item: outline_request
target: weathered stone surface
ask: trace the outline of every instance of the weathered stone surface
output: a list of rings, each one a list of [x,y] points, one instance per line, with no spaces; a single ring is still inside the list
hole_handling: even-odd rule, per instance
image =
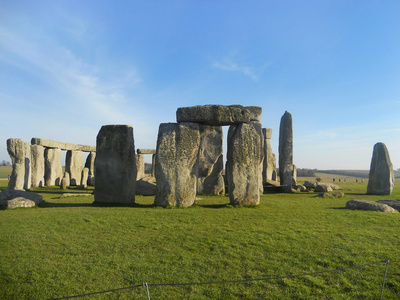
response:
[[[104,125],[100,130],[97,136],[95,167],[96,172],[95,189],[95,202],[104,203],[112,203],[129,204],[135,202],[136,182],[136,161],[134,140],[132,127],[128,125]]]
[[[229,187],[229,197],[231,205],[244,205],[259,204],[262,191],[262,172],[263,150],[263,136],[260,122],[252,122],[250,123],[244,123],[236,125],[231,125],[228,132],[228,138],[227,161],[226,173]]]
[[[263,128],[264,143],[264,147],[263,172],[263,183],[267,182],[267,180],[276,180],[276,161],[274,153],[272,152],[272,148],[269,139],[271,138],[272,134],[272,129],[268,128]]]
[[[96,152],[96,147],[87,145],[82,145],[69,143],[59,142],[53,140],[37,138],[32,138],[31,141],[31,145],[39,145],[50,148],[57,148],[63,150],[73,150],[87,152]]]
[[[199,124],[195,123],[162,123],[159,127],[155,167],[155,175],[157,183],[157,193],[155,199],[155,204],[163,207],[172,206],[180,206],[187,207],[193,205],[195,200],[196,192],[197,171],[196,166],[197,156],[200,143],[200,137]]]
[[[241,123],[247,123],[253,120],[257,120],[258,121],[261,117],[261,107],[244,107],[240,105],[232,105],[228,106],[220,105],[198,105],[200,106],[184,107],[178,108],[176,113],[177,117],[177,122],[191,122],[200,123],[206,125],[221,126],[225,125],[229,125]]]
[[[147,196],[156,195],[157,190],[156,183],[156,178],[151,176],[147,176],[142,178],[136,182],[136,194],[138,195],[142,195]]]
[[[84,188],[87,188],[88,182],[89,170],[90,169],[85,167],[84,169],[83,167],[81,179],[80,186]]]
[[[156,152],[156,150],[154,149],[137,149],[137,154],[155,154]]]
[[[89,177],[94,177],[95,175],[94,162],[96,158],[96,152],[90,152],[86,159],[85,165],[86,166],[84,167],[89,169]]]
[[[280,181],[282,186],[290,186],[293,181],[288,174],[293,172],[293,136],[292,121],[292,117],[290,113],[286,111],[284,115],[282,116],[280,124],[279,145],[279,165]]]
[[[11,158],[12,162],[12,171],[8,185],[8,188],[12,190],[21,190],[24,188],[25,178],[25,144],[22,139],[17,139],[11,138],[7,140],[7,150]]]
[[[48,186],[60,185],[62,177],[61,153],[61,149],[51,148],[46,148],[44,152],[45,162],[45,185]]]
[[[70,175],[70,184],[71,186],[75,186],[80,184],[81,180],[83,165],[83,156],[82,151],[73,150],[69,150],[66,154],[66,158],[65,171],[69,173]]]
[[[64,175],[61,181],[61,189],[67,189],[70,185],[70,174],[68,172],[64,172]]]
[[[145,166],[144,155],[142,154],[137,154],[136,157],[137,175],[137,179],[135,180],[139,180],[145,176]]]
[[[398,211],[400,211],[400,200],[379,200],[376,202],[381,203],[382,203],[387,205],[397,210]]]
[[[388,213],[396,213],[397,211],[391,207],[385,204],[372,201],[362,200],[351,200],[346,203],[346,208],[350,209],[365,210],[378,211]]]
[[[44,158],[44,147],[39,145],[32,145],[30,146],[31,150],[31,170],[32,176],[31,174],[32,186],[35,187],[40,187],[44,186],[45,161]]]
[[[223,169],[223,132],[221,126],[216,126],[200,125],[200,144],[198,153],[197,164],[198,173],[197,176],[197,194],[210,195],[220,195],[225,193],[225,187],[224,180],[222,175]]]
[[[24,147],[25,147],[24,151],[25,159],[25,168],[24,185],[24,189],[28,189],[32,186],[31,182],[31,151],[30,144],[28,143],[24,143]]]
[[[315,182],[310,181],[306,180],[304,183],[304,186],[309,189],[310,188],[314,189],[317,185],[317,183]]]
[[[389,153],[384,143],[378,143],[374,146],[370,169],[369,178],[367,189],[367,194],[382,195],[391,195],[394,185],[394,176],[393,167],[389,155]]]
[[[316,186],[314,191],[317,192],[329,192],[333,191],[332,187],[328,184],[324,185],[325,184],[317,184],[317,186]]]
[[[42,196],[36,193],[23,191],[24,190],[16,190],[6,189],[0,192],[0,208],[2,209],[18,207],[29,207],[24,205],[32,205],[32,203],[25,200],[29,200],[31,201],[36,205],[40,204],[42,201]],[[11,200],[16,199],[15,202]]]
[[[17,197],[15,198],[7,201],[8,203],[8,208],[14,208],[29,207],[33,207],[35,206],[35,202],[31,200],[21,197]]]

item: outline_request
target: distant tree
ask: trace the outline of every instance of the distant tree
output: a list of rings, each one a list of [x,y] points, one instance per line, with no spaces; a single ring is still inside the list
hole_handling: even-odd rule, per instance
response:
[[[316,177],[316,181],[319,182],[321,182],[322,178],[320,177]]]
[[[9,161],[7,161],[3,160],[0,165],[3,166],[10,166],[11,165]]]

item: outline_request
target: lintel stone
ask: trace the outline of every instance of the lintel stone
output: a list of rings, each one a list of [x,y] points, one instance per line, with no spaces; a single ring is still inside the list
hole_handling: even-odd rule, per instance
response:
[[[64,150],[72,150],[70,151],[76,150],[86,152],[96,152],[96,148],[95,146],[83,145],[68,143],[60,142],[52,140],[46,139],[36,138],[32,138],[31,141],[31,145],[40,145],[49,148],[54,148]]]

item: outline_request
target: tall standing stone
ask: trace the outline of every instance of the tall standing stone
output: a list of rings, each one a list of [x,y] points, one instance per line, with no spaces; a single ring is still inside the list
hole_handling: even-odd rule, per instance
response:
[[[80,184],[81,180],[83,165],[83,155],[82,151],[73,150],[69,150],[66,154],[66,160],[65,171],[69,173],[70,175],[70,182],[71,186],[75,186]]]
[[[155,174],[157,185],[157,191],[155,199],[155,204],[163,207],[172,206],[180,206],[187,207],[194,204],[196,193],[197,170],[196,165],[198,151],[200,143],[200,137],[199,124],[195,123],[161,123],[159,129],[157,143],[155,169]]]
[[[31,148],[29,143],[24,143],[24,147],[25,147],[24,151],[25,157],[25,168],[24,185],[24,189],[28,189],[32,186],[31,175],[31,160],[32,162],[31,153]]]
[[[96,152],[95,167],[96,171],[95,190],[95,202],[102,203],[109,203],[130,204],[135,202],[136,182],[136,161],[134,140],[133,133],[133,127],[128,125],[104,125],[100,130],[97,136],[96,147]]]
[[[285,191],[291,191],[292,183],[293,181],[290,177],[293,172],[293,136],[292,121],[292,117],[290,113],[286,111],[282,117],[280,123],[279,146],[279,168],[280,184],[285,187]]]
[[[200,143],[197,162],[198,166],[197,191],[197,194],[210,195],[220,195],[225,193],[225,187],[224,180],[222,175],[223,169],[223,132],[221,126],[216,126],[200,125]]]
[[[261,122],[251,122],[235,125],[231,125],[228,132],[227,166],[226,170],[229,189],[229,195],[230,203],[234,205],[254,205],[259,204],[262,191],[262,175],[263,153],[263,138]]]
[[[145,173],[145,165],[144,154],[139,153],[136,155],[137,175],[137,180],[139,180],[144,177]]]
[[[88,182],[89,168],[85,167],[84,169],[83,167],[82,173],[80,185],[83,188],[87,188]]]
[[[92,183],[94,179],[95,175],[95,162],[96,152],[92,151],[91,151],[87,157],[85,164],[85,167],[89,169],[88,178],[88,185],[93,185]]]
[[[378,143],[374,145],[374,146],[370,169],[369,178],[367,189],[367,194],[382,195],[390,195],[393,189],[394,185],[394,176],[393,167],[389,155],[389,153],[384,143]]]
[[[61,180],[63,175],[62,171],[61,158],[61,149],[55,148],[46,148],[44,152],[45,162],[45,185],[48,186],[54,186],[54,185],[58,186],[61,184]]]
[[[32,186],[35,187],[40,187],[44,186],[44,170],[45,166],[44,155],[44,147],[39,145],[31,145],[31,170],[32,174],[31,176],[32,182]]]
[[[7,150],[11,158],[12,162],[12,171],[8,185],[8,188],[12,190],[23,190],[25,181],[25,142],[21,139],[15,139],[11,138],[7,140]]]
[[[264,144],[264,150],[263,171],[263,183],[267,182],[267,180],[276,180],[276,160],[275,155],[272,151],[270,140],[272,136],[272,129],[270,128],[263,128]]]

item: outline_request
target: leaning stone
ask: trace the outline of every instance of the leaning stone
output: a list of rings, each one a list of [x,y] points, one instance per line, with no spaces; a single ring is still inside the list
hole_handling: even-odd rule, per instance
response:
[[[384,143],[378,143],[374,146],[370,169],[369,178],[367,189],[367,194],[382,195],[391,195],[394,185],[394,176],[393,167],[389,155],[388,151]]]
[[[388,205],[393,208],[399,211],[400,211],[400,200],[379,200],[376,202],[381,203]]]
[[[233,105],[229,106],[219,105],[198,105],[200,106],[184,107],[178,108],[176,113],[177,117],[177,122],[191,122],[198,123],[206,125],[218,126],[231,125],[241,123],[249,123],[253,119],[257,119],[261,118],[261,107],[244,107],[240,105]]]
[[[52,148],[46,148],[44,153],[45,159],[45,185],[48,186],[55,186],[53,185],[59,186],[61,182],[62,176],[61,154],[61,150],[60,149]]]
[[[155,175],[157,183],[157,193],[155,197],[155,204],[162,207],[173,206],[178,206],[187,207],[194,204],[196,193],[197,172],[196,167],[197,155],[200,143],[200,137],[199,124],[195,123],[162,123],[159,127],[155,167]]]
[[[263,137],[261,123],[257,122],[252,122],[248,124],[244,123],[230,126],[228,133],[227,165],[226,170],[229,188],[229,198],[232,205],[256,205],[260,203],[260,195],[263,191],[262,178],[263,144]]]
[[[31,145],[31,156],[32,160],[31,162],[32,182],[32,186],[35,187],[43,187],[44,185],[44,175],[45,171],[44,169],[45,165],[44,156],[44,147],[39,145]]]
[[[361,200],[351,200],[346,203],[346,208],[350,209],[365,210],[378,211],[388,213],[395,213],[398,211],[388,205],[382,203],[378,203],[373,201]]]
[[[96,172],[95,189],[95,202],[102,203],[109,203],[130,204],[135,202],[136,182],[136,164],[135,147],[133,133],[133,127],[128,125],[104,125],[100,130],[97,136],[96,147],[96,153],[95,168]]]
[[[9,190],[10,189],[20,190],[24,189],[25,177],[25,144],[22,139],[15,139],[11,138],[7,140],[7,150],[11,158],[13,164],[12,167],[12,171],[8,185]]]
[[[197,168],[198,172],[197,177],[197,194],[202,195],[220,195],[225,193],[225,187],[224,180],[222,175],[223,169],[223,151],[222,147],[223,141],[223,132],[221,126],[216,126],[200,125],[200,143],[197,161]]]
[[[279,143],[279,171],[280,181],[282,186],[290,186],[294,180],[287,175],[293,172],[293,136],[292,121],[292,117],[290,113],[286,111],[284,115],[282,116],[280,124]]]

